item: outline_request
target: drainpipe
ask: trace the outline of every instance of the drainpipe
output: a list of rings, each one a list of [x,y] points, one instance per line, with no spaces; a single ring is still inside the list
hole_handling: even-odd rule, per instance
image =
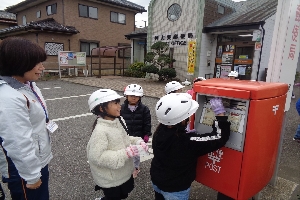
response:
[[[62,12],[63,20],[62,18],[63,22],[63,25],[65,25],[65,19],[64,6],[64,0],[62,0]]]
[[[259,62],[258,66],[257,75],[256,81],[258,81],[258,79],[260,68],[261,62],[262,52],[264,44],[264,42],[265,30],[263,26],[264,26],[265,22],[262,22],[261,25],[262,31],[263,29],[263,34],[261,40],[261,44],[262,42],[261,48]]]
[[[69,51],[71,51],[70,44],[70,39],[68,39],[68,45]]]
[[[38,44],[38,33],[36,33],[36,41]]]

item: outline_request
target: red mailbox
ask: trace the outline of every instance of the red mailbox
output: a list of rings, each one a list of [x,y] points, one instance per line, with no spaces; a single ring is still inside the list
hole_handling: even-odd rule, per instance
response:
[[[200,105],[192,121],[195,128],[200,134],[212,131],[212,123],[214,119],[214,115],[210,107],[209,100],[214,97],[222,97],[226,113],[231,124],[231,136],[225,147],[201,157],[198,160],[196,181],[222,193],[232,198],[240,200],[245,200],[255,195],[263,189],[269,182],[273,174],[275,165],[283,118],[286,96],[288,89],[288,85],[283,83],[271,83],[239,80],[209,79],[209,80],[198,82],[194,85],[195,95],[194,97]]]

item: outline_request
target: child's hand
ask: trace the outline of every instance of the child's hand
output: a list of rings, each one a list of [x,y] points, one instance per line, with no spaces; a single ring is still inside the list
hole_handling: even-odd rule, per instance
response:
[[[141,142],[140,144],[147,153],[149,149],[148,144],[147,146],[145,142]]]
[[[134,146],[130,146],[125,149],[126,153],[129,159],[130,158],[131,158],[139,155],[139,151],[136,145],[132,145]]]
[[[143,139],[145,143],[148,143],[149,139],[149,136],[147,135],[145,135]]]
[[[210,104],[213,111],[214,111],[215,115],[217,115],[225,113],[225,110],[223,105],[222,100],[221,98],[214,98],[210,100]]]

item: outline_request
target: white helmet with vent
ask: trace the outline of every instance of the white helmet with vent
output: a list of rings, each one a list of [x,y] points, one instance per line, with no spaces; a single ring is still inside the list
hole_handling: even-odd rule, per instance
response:
[[[114,90],[108,89],[100,89],[92,93],[88,101],[88,103],[90,111],[91,111],[98,105],[102,103],[103,103],[111,101],[122,98],[124,98],[118,94]]]
[[[186,93],[172,93],[164,96],[158,101],[155,108],[156,108],[156,115],[158,119],[159,122],[165,125],[173,125],[177,124],[186,119],[195,113],[199,106],[199,105],[196,101],[192,99],[191,95],[190,95]]]
[[[129,85],[125,88],[124,93],[125,96],[130,95],[142,97],[143,95],[143,89],[140,85],[136,84],[131,84]]]
[[[228,75],[228,77],[238,77],[238,72],[236,71],[231,71]]]
[[[178,82],[176,81],[170,81],[172,82],[168,82],[165,86],[165,90],[166,94],[168,94],[174,91],[184,88],[185,87]]]

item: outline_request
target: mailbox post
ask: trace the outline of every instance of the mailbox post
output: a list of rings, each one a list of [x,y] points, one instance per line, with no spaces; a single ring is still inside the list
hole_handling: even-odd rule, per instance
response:
[[[228,119],[231,123],[231,136],[225,147],[201,157],[198,160],[196,181],[197,181],[234,199],[243,200],[250,198],[262,190],[269,182],[272,177],[275,167],[278,147],[283,119],[286,97],[288,89],[288,85],[284,83],[271,83],[251,81],[216,79],[209,79],[209,80],[198,82],[194,85],[195,97],[200,106],[196,113],[192,123],[199,134],[206,133],[212,131],[212,124],[214,115],[210,107],[209,100],[214,97],[222,97]]]

